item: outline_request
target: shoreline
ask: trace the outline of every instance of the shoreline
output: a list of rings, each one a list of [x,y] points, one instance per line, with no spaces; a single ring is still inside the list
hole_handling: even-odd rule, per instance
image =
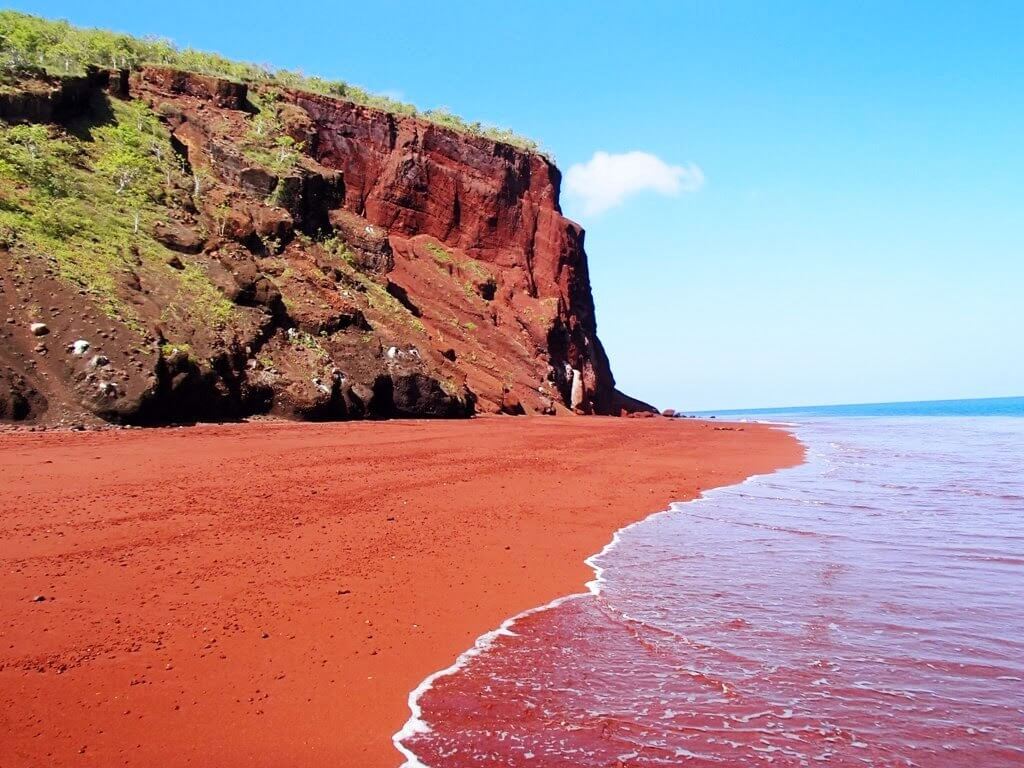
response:
[[[451,665],[429,675],[409,693],[408,702],[410,716],[402,728],[393,735],[392,740],[396,749],[405,759],[399,768],[434,768],[422,762],[415,753],[404,745],[404,740],[417,734],[429,731],[429,725],[423,719],[419,699],[433,687],[435,681],[443,677],[456,674],[474,658],[490,649],[495,639],[503,635],[511,635],[513,627],[521,620],[535,614],[555,609],[572,600],[600,595],[605,579],[603,575],[605,570],[597,561],[621,544],[622,534],[630,529],[644,524],[658,517],[678,511],[678,508],[705,500],[715,493],[745,485],[757,479],[767,477],[788,467],[781,467],[761,474],[752,474],[736,483],[710,487],[702,490],[691,499],[670,502],[667,508],[653,512],[642,518],[626,524],[614,531],[611,538],[601,550],[585,558],[584,563],[593,570],[594,578],[585,583],[585,591],[562,595],[542,605],[527,609],[506,619],[498,627],[479,636],[471,647],[462,652]],[[773,427],[798,425],[768,421],[756,423]],[[807,462],[807,451],[804,447],[803,462]]]
[[[120,764],[321,765],[331,761],[393,768],[402,762],[390,739],[408,718],[410,692],[508,617],[577,592],[593,574],[584,559],[608,544],[609,534],[707,490],[800,462],[803,450],[792,435],[766,426],[687,420],[481,418],[470,422],[386,422],[371,424],[259,424],[93,433],[19,433],[0,436],[0,469],[10,509],[0,521],[7,550],[2,563],[11,576],[0,588],[0,720],[12,764]]]

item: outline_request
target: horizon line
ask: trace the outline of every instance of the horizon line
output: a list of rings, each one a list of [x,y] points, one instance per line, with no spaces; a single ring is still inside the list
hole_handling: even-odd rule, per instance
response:
[[[798,410],[813,408],[824,408],[876,406],[940,403],[971,402],[1017,399],[1024,399],[1024,394],[1018,395],[992,396],[969,398],[943,398],[927,400],[903,400],[870,402],[809,404],[789,406],[752,407],[738,408],[705,409],[691,412],[697,414],[759,412],[769,411],[774,412]]]

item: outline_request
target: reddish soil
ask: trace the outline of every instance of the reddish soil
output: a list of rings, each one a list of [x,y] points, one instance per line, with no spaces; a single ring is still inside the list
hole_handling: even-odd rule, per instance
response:
[[[509,615],[579,589],[592,576],[582,558],[602,548],[617,527],[709,488],[800,461],[802,450],[791,436],[760,426],[728,429],[712,423],[674,420],[487,418],[466,422],[405,422],[328,424],[263,423],[144,431],[0,434],[0,766],[348,766],[392,768],[401,762],[390,737],[407,718],[407,692]]]

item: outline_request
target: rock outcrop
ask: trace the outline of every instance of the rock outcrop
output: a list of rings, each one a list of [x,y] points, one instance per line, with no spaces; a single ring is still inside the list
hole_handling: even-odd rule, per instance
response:
[[[581,228],[560,213],[558,169],[545,157],[488,138],[466,135],[414,117],[402,117],[326,96],[268,86],[251,86],[156,66],[131,73],[97,73],[65,83],[35,79],[23,93],[0,100],[0,114],[7,122],[58,122],[74,137],[120,117],[118,100],[141,105],[159,120],[162,139],[146,139],[165,170],[143,220],[137,211],[131,239],[103,276],[77,277],[77,261],[45,253],[34,240],[9,234],[0,243],[0,335],[0,419],[59,422],[93,418],[130,423],[157,423],[232,418],[267,412],[303,419],[466,416],[476,412],[613,414],[650,408],[617,392],[596,324]],[[53,332],[40,340],[29,325],[44,321]],[[86,146],[80,166],[94,173]]]
[[[455,265],[477,262],[490,280],[473,287],[491,305],[491,321],[498,328],[522,328],[530,352],[520,361],[532,374],[516,385],[518,400],[542,411],[541,397],[586,413],[613,413],[618,403],[608,360],[598,338],[581,227],[562,216],[559,204],[560,172],[548,159],[483,137],[466,137],[420,119],[404,118],[322,96],[292,91],[286,97],[308,115],[316,131],[308,150],[320,164],[343,171],[345,182],[344,207],[389,232],[393,249],[404,257],[403,264],[417,259],[416,239],[430,238],[442,245]],[[491,403],[500,406],[502,391],[489,383],[483,370],[475,382]],[[409,274],[405,288],[410,294],[423,293],[425,301],[445,298],[432,296]],[[573,402],[573,378],[578,381],[578,398]]]

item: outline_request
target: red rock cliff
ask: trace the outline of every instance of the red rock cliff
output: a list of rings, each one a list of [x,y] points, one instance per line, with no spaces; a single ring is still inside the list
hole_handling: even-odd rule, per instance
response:
[[[344,207],[390,232],[393,248],[398,255],[411,253],[410,239],[426,235],[442,243],[448,250],[492,267],[497,299],[514,316],[504,318],[526,328],[542,366],[535,386],[551,381],[564,404],[583,412],[614,413],[626,402],[617,397],[608,359],[598,338],[582,228],[562,215],[559,203],[560,172],[548,159],[484,137],[467,136],[414,117],[402,117],[315,94],[292,92],[287,96],[310,116],[314,132],[309,136],[309,151],[321,165],[343,171],[345,183]],[[515,307],[531,303],[555,308],[553,312],[519,313]]]
[[[50,135],[75,151],[73,189],[98,189],[104,202],[84,197],[73,204],[85,219],[98,207],[123,205],[109,180],[94,173],[96,147],[78,137],[107,122],[141,130],[140,106],[160,127],[147,129],[144,145],[165,162],[146,210],[107,253],[103,280],[83,279],[74,262],[77,243],[57,262],[31,238],[9,237],[0,250],[0,308],[9,316],[0,350],[0,418],[65,422],[86,415],[133,424],[232,418],[268,411],[282,416],[319,419],[575,412],[605,414],[652,409],[617,392],[605,352],[599,342],[581,227],[562,216],[559,203],[560,172],[547,158],[501,142],[333,98],[266,85],[248,86],[157,66],[132,73],[95,73],[82,83],[34,83],[0,115],[5,121],[53,122]],[[25,107],[50,102],[71,85],[83,91],[60,112]],[[18,203],[35,217],[34,198],[21,196]]]

